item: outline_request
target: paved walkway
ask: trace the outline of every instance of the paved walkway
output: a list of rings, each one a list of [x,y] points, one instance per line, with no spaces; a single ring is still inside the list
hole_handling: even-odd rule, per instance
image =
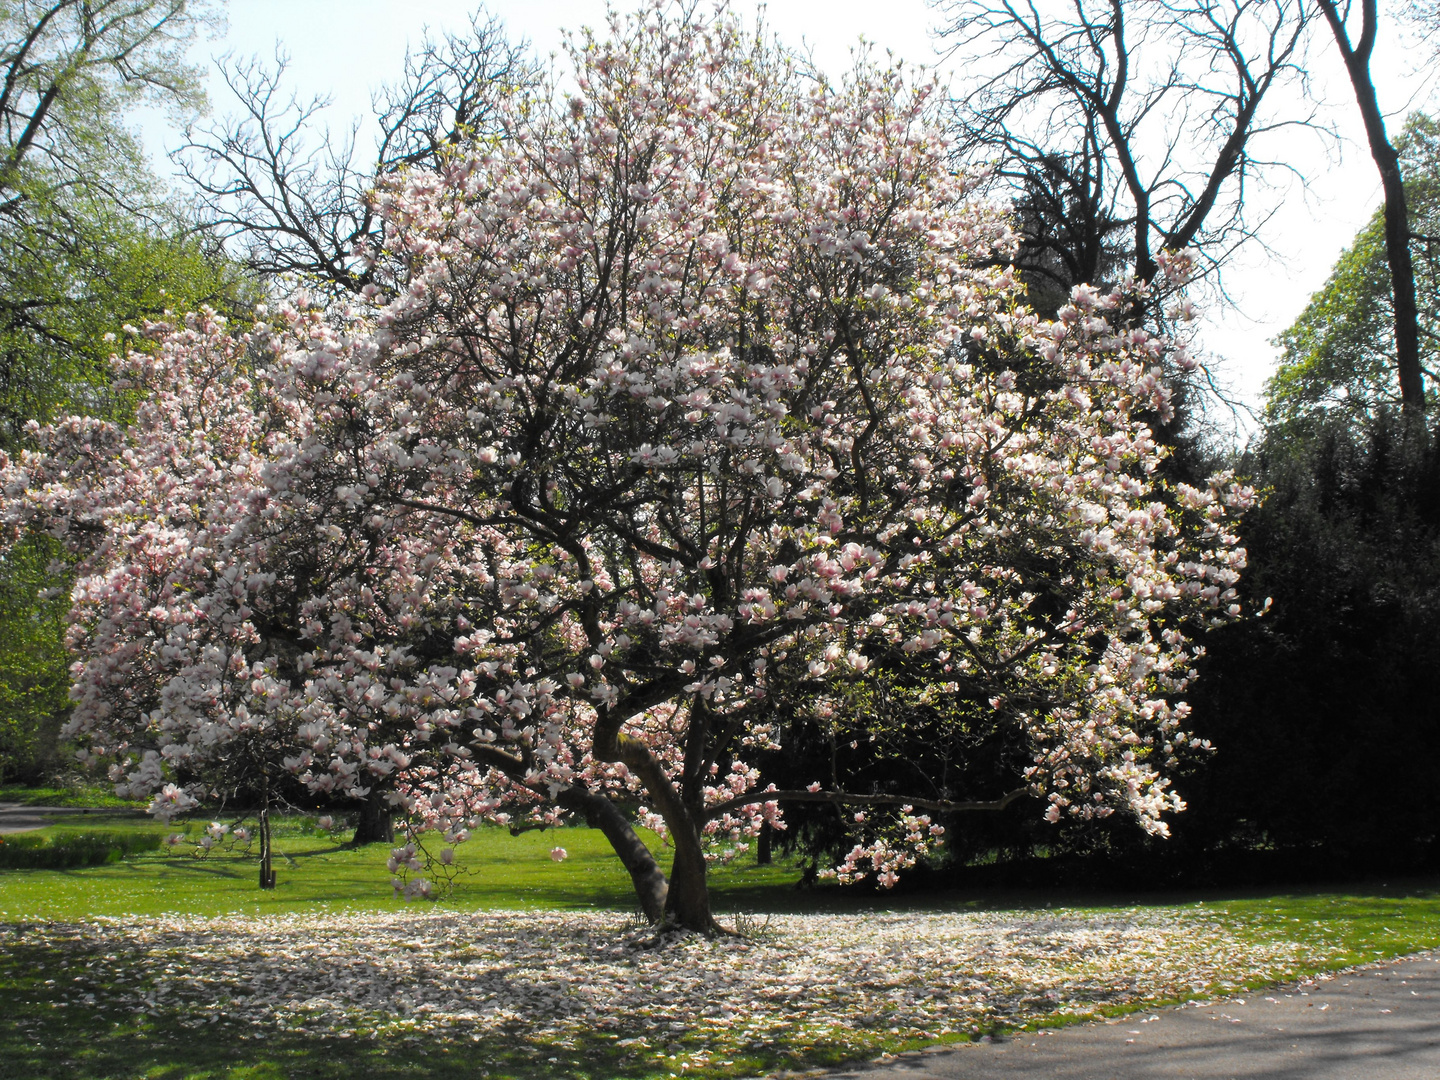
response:
[[[87,808],[31,806],[16,803],[0,802],[0,834],[16,833],[36,830],[52,823],[55,817],[82,814],[126,814],[126,810],[92,810]]]
[[[901,1056],[884,1063],[831,1075],[864,1080],[1262,1080],[1436,1080],[1440,1077],[1440,952],[1431,952],[1321,980],[1308,981],[1221,1003],[1180,1007],[1135,1014],[1122,1019]]]

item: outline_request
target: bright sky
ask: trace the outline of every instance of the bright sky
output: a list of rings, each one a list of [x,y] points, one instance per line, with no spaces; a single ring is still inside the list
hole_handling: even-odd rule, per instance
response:
[[[1314,138],[1299,139],[1286,153],[1308,178],[1270,196],[1274,214],[1262,232],[1270,251],[1253,246],[1235,261],[1226,283],[1238,307],[1215,313],[1201,326],[1202,344],[1220,361],[1213,367],[1240,399],[1258,404],[1264,381],[1274,367],[1275,351],[1268,342],[1297,316],[1342,250],[1379,204],[1379,185],[1344,73],[1327,39],[1312,55],[1312,74],[1333,106],[1328,114],[1347,141],[1337,156],[1328,157]],[[328,94],[334,101],[328,120],[339,130],[354,116],[368,116],[371,89],[397,76],[407,45],[419,44],[426,26],[436,31],[465,27],[474,0],[231,0],[227,37],[197,45],[196,62],[226,51],[270,57],[278,39],[292,58],[291,76],[300,95]],[[848,65],[850,48],[862,37],[914,63],[935,63],[934,43],[928,32],[937,16],[922,0],[772,0],[764,18],[784,43],[809,45],[817,62],[832,73]],[[605,0],[493,0],[489,8],[505,22],[513,37],[527,37],[542,55],[560,48],[562,28],[605,25]],[[1434,58],[1405,49],[1393,27],[1382,40],[1374,67],[1382,106],[1391,112],[1390,128],[1397,132],[1408,110],[1429,104],[1434,80],[1414,70]],[[211,91],[218,111],[228,109],[222,86]],[[155,147],[158,131],[146,124],[147,140]],[[734,0],[734,9],[749,15],[747,0]]]

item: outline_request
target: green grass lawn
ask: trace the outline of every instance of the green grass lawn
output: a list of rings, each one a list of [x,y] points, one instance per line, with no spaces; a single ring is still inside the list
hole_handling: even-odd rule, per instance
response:
[[[415,1078],[668,1077],[674,1070],[662,1060],[635,1061],[601,1032],[550,1055],[522,1039],[440,1040],[352,1033],[344,1038],[279,1029],[257,1038],[254,1027],[220,1015],[199,1033],[180,1016],[159,1008],[142,1017],[108,1008],[103,987],[140,978],[99,946],[59,955],[25,945],[0,953],[0,1077],[138,1080],[349,1080],[354,1077]],[[1279,895],[1089,896],[1029,893],[878,896],[827,889],[797,891],[795,866],[758,867],[742,860],[713,872],[714,907],[721,913],[893,910],[1036,912],[1051,905],[1101,911],[1138,905],[1221,919],[1238,942],[1290,941],[1316,944],[1329,968],[1373,961],[1440,945],[1440,880],[1394,882],[1369,888],[1299,890]],[[276,828],[278,888],[261,891],[254,854],[215,854],[197,860],[187,845],[82,870],[0,870],[0,923],[77,922],[96,916],[180,914],[203,916],[404,909],[389,885],[386,845],[352,849],[292,818]],[[442,906],[457,910],[613,909],[618,933],[634,905],[627,877],[598,831],[574,828],[511,835],[500,829],[486,829],[459,849],[460,874]],[[909,1044],[870,1035],[797,1053],[778,1044],[685,1074],[718,1077],[828,1064]],[[77,830],[172,830],[132,816],[99,813],[62,819],[45,831],[56,838]],[[94,1003],[75,1008],[76,983],[97,989]],[[570,853],[560,864],[546,853],[559,844]],[[188,827],[197,836],[203,821]]]
[[[108,787],[36,787],[17,785],[0,785],[0,803],[17,803],[28,806],[103,808],[131,808],[144,809],[148,802],[118,798]]]
[[[395,898],[385,864],[391,850],[387,844],[353,849],[330,835],[313,833],[302,821],[279,819],[274,830],[276,889],[258,889],[258,844],[248,854],[212,852],[202,859],[192,855],[192,842],[100,866],[67,871],[0,870],[0,921],[73,920],[96,916],[171,912],[191,915],[270,914],[328,909],[403,908],[406,902]],[[457,849],[455,888],[443,903],[463,909],[606,908],[627,912],[636,907],[629,878],[600,831],[581,827],[527,832],[517,837],[500,828],[486,829]],[[715,870],[713,884],[717,911],[749,910],[786,901],[799,872],[783,864],[767,867],[740,862]],[[99,813],[61,818],[41,834],[57,838],[76,832],[143,830],[165,834],[180,830],[132,817]],[[556,845],[566,848],[569,858],[557,864],[547,854]],[[198,836],[204,822],[189,823],[189,835]]]

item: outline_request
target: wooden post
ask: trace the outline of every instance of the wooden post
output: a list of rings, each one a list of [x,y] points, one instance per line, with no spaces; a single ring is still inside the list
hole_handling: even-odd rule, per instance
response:
[[[259,816],[259,825],[261,846],[260,889],[274,889],[276,882],[276,876],[272,866],[272,859],[270,825],[268,813],[268,791],[267,791],[266,802],[261,808]]]

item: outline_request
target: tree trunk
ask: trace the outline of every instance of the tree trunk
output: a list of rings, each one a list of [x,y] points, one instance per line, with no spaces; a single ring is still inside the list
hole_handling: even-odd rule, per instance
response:
[[[394,843],[394,832],[392,808],[379,788],[372,788],[362,803],[355,833],[352,839],[353,846],[360,846],[372,843]]]
[[[1370,71],[1370,62],[1377,31],[1377,0],[1363,0],[1361,36],[1352,44],[1342,16],[1334,0],[1320,0],[1320,6],[1343,58],[1365,126],[1370,151],[1380,173],[1385,200],[1384,208],[1386,257],[1391,279],[1397,371],[1403,411],[1412,414],[1424,413],[1425,403],[1419,352],[1418,317],[1406,200],[1398,153],[1388,139]]]
[[[773,835],[774,831],[768,822],[764,822],[761,826],[757,841],[757,853],[756,860],[758,865],[771,865],[772,859]]]
[[[711,913],[708,891],[708,869],[698,832],[689,822],[688,814],[683,824],[687,836],[682,839],[678,822],[667,820],[676,849],[665,907],[664,917],[666,924],[708,935],[724,932]]]
[[[700,837],[699,824],[666,774],[663,766],[644,743],[619,731],[620,722],[607,716],[597,727],[593,753],[600,759],[623,762],[642,782],[656,809],[666,821],[676,852],[665,901],[664,920],[668,925],[709,935],[724,933],[711,914],[708,895],[707,869]]]
[[[603,832],[631,877],[641,909],[652,924],[663,920],[668,889],[668,883],[656,860],[629,822],[609,798],[576,785],[559,793],[556,800],[563,808],[584,814],[587,824]],[[491,746],[479,746],[476,751],[477,759],[519,783],[524,783],[529,769],[520,758]]]
[[[631,877],[641,909],[652,924],[658,923],[665,917],[668,889],[668,883],[654,856],[639,837],[630,823],[609,798],[576,786],[560,794],[558,802],[585,815],[587,824],[602,831]]]
[[[48,781],[57,774],[60,763],[60,732],[68,719],[70,710],[67,708],[54,715],[42,718],[38,725],[36,751],[35,755],[37,771],[43,780]]]
[[[1390,273],[1393,300],[1397,371],[1403,410],[1408,413],[1422,413],[1425,407],[1422,372],[1419,356],[1418,312],[1415,291],[1413,261],[1409,246],[1408,210],[1397,152],[1386,140],[1382,152],[1374,152],[1381,175],[1384,194],[1386,258]]]

